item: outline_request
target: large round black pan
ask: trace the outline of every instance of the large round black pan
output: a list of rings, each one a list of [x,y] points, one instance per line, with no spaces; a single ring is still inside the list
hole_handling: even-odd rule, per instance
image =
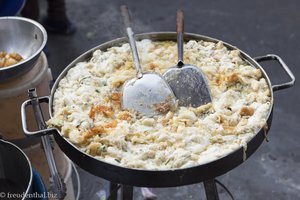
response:
[[[178,186],[196,183],[211,179],[225,173],[241,164],[251,155],[252,155],[265,139],[271,126],[273,109],[273,91],[291,87],[294,83],[295,79],[292,73],[280,57],[272,54],[256,58],[252,58],[242,51],[238,49],[242,58],[252,66],[261,70],[263,75],[267,82],[271,91],[271,106],[269,111],[266,125],[260,129],[252,139],[248,142],[246,147],[242,147],[221,158],[208,163],[187,168],[166,170],[149,170],[126,168],[101,161],[83,152],[70,142],[59,134],[59,130],[55,129],[47,129],[34,132],[28,131],[25,122],[23,123],[24,131],[28,136],[39,136],[43,134],[53,134],[58,145],[69,158],[79,166],[89,172],[112,182],[127,185],[146,187],[167,187]],[[67,73],[69,69],[75,66],[78,62],[85,61],[92,57],[92,53],[97,49],[105,50],[110,47],[119,45],[126,42],[125,38],[113,40],[100,45],[88,51],[77,58],[68,66],[64,70],[57,79],[52,89],[50,97],[46,97],[38,98],[34,96],[22,104],[22,113],[23,121],[26,121],[25,107],[32,104],[33,100],[41,102],[49,102],[50,117],[52,115],[53,97],[60,81]],[[257,63],[266,60],[276,60],[289,76],[291,78],[290,82],[272,86],[268,76],[261,66]],[[136,35],[137,40],[148,38],[154,41],[161,40],[172,40],[176,41],[176,33],[172,32],[156,32]],[[185,33],[185,40],[201,40],[213,42],[219,42],[220,40],[196,34],[191,34]],[[224,44],[228,49],[232,50],[237,48],[224,42]]]

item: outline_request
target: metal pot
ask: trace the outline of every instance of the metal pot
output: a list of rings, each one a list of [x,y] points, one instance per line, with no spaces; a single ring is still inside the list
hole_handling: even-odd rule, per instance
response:
[[[23,199],[21,200],[30,199],[26,197],[32,192],[33,171],[29,160],[21,149],[15,145],[9,142],[0,139],[0,199]],[[14,196],[8,196],[10,195],[16,195]]]
[[[259,130],[256,134],[247,144],[247,149],[241,148],[223,157],[208,163],[196,166],[181,169],[161,170],[159,171],[153,170],[133,169],[114,165],[97,159],[81,151],[74,145],[60,135],[58,130],[54,128],[40,130],[40,131],[31,132],[27,129],[25,107],[30,105],[34,105],[34,109],[38,110],[39,103],[44,102],[49,103],[49,108],[50,116],[52,116],[53,97],[56,90],[61,79],[67,74],[68,70],[75,66],[78,62],[85,61],[92,57],[92,53],[97,49],[104,51],[108,48],[114,46],[127,42],[125,38],[121,38],[113,40],[100,45],[88,51],[77,58],[69,65],[65,69],[60,75],[53,86],[50,97],[44,97],[38,98],[33,91],[29,91],[31,95],[31,99],[24,102],[22,106],[22,113],[23,127],[24,131],[27,136],[37,136],[53,134],[57,143],[67,156],[79,166],[84,169],[93,174],[111,181],[111,182],[144,187],[167,187],[178,186],[196,183],[208,180],[223,174],[243,163],[260,145],[266,137],[267,133],[271,126],[273,106],[273,91],[279,90],[293,86],[295,79],[292,73],[280,57],[273,55],[268,55],[256,58],[252,58],[232,45],[224,43],[227,48],[231,50],[237,49],[241,52],[240,56],[253,67],[260,69],[271,91],[271,106],[268,112],[267,124]],[[276,60],[290,77],[291,81],[286,83],[272,86],[268,76],[261,66],[257,63],[266,60]],[[171,40],[176,41],[176,33],[172,32],[157,32],[135,35],[138,40],[148,38],[154,41],[161,40]],[[205,36],[194,34],[185,34],[185,40],[201,40],[213,42],[219,42],[219,40]],[[44,123],[43,118],[39,115],[37,119],[40,123]]]
[[[35,21],[27,18],[21,17],[0,17],[0,51],[5,51],[8,53],[17,52],[25,59],[20,62],[10,66],[0,68],[0,82],[6,81],[6,80],[14,78],[28,71],[33,67],[45,45],[47,41],[47,34],[45,30],[42,25]]]

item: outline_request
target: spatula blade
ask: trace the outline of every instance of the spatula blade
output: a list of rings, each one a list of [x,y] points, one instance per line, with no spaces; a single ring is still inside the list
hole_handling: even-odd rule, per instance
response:
[[[154,73],[144,73],[142,78],[137,78],[131,79],[126,82],[123,87],[123,97],[122,101],[123,105],[123,108],[131,110],[131,109],[141,113],[142,114],[151,117],[155,115],[160,113],[164,113],[176,106],[176,99],[171,89],[161,75]]]
[[[194,66],[186,65],[180,68],[177,67],[171,68],[164,73],[164,77],[173,91],[176,97],[180,101],[177,103],[181,106],[187,106],[198,107],[205,104],[209,103],[212,101],[206,78],[203,73],[200,69]]]

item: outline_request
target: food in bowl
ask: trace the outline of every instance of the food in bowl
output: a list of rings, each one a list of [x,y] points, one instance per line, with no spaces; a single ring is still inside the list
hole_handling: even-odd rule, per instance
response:
[[[217,43],[211,42],[190,40],[185,45],[185,62],[201,68],[207,77],[213,102],[196,108],[190,107],[179,107],[175,110],[170,110],[150,118],[141,115],[133,111],[122,109],[121,100],[121,88],[125,81],[135,76],[135,70],[128,44],[112,47],[104,51],[96,50],[90,60],[78,63],[67,72],[66,76],[61,79],[53,97],[53,108],[52,117],[47,123],[49,127],[56,127],[60,130],[60,134],[83,151],[100,160],[123,167],[154,170],[160,170],[184,168],[202,164],[218,159],[234,151],[242,146],[246,148],[247,143],[266,122],[271,105],[271,91],[260,70],[253,67],[247,62],[241,58],[239,50],[228,50],[221,41]],[[144,71],[153,71],[162,74],[177,61],[177,44],[172,41],[153,41],[145,39],[137,43],[142,67]]]
[[[16,64],[24,59],[22,57],[20,54],[16,53],[7,53],[3,51],[0,51],[0,68],[2,67],[6,67]]]

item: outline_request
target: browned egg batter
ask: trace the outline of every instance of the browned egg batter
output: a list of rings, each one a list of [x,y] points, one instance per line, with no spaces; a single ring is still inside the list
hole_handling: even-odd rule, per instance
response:
[[[0,54],[0,68],[5,67],[6,67],[16,64],[24,59],[23,58],[20,54],[14,52],[10,53],[7,53],[3,51],[1,51]]]

